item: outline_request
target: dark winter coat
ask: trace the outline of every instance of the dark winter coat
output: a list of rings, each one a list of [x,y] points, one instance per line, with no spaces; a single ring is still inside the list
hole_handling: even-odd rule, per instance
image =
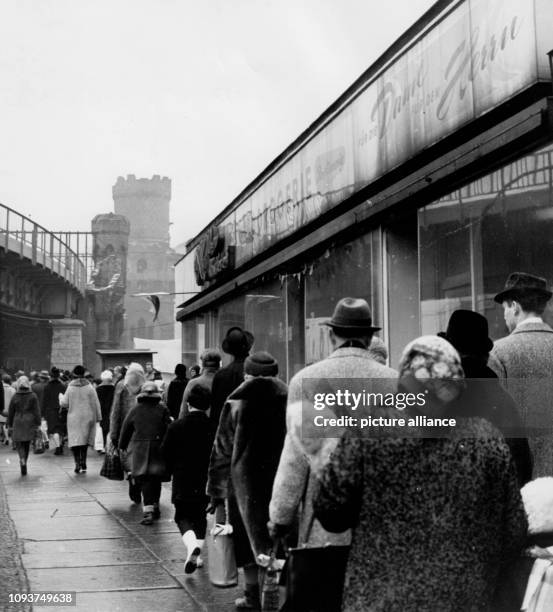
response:
[[[169,383],[166,394],[166,401],[170,414],[173,419],[178,419],[183,395],[186,387],[189,381],[186,377],[182,378],[176,377]]]
[[[216,428],[218,425],[221,412],[226,401],[230,394],[244,382],[244,365],[245,357],[236,357],[229,365],[217,371],[213,379],[212,389],[211,387],[212,395],[210,417]]]
[[[461,361],[466,378],[466,389],[459,399],[449,404],[445,417],[478,417],[486,419],[502,432],[508,445],[515,464],[520,488],[532,479],[532,457],[527,437],[521,437],[523,433],[523,426],[521,417],[515,401],[508,391],[501,385],[496,374],[482,362],[470,357],[462,357]]]
[[[37,382],[31,385],[31,391],[37,396],[39,407],[41,413],[41,417],[45,419],[43,412],[43,397],[44,391],[47,381],[42,379]]]
[[[100,424],[105,436],[109,430],[111,410],[114,396],[115,386],[110,383],[106,384],[101,384],[95,389],[100,403],[101,414],[102,416]]]
[[[199,411],[191,411],[183,418],[177,420],[170,424],[162,446],[162,454],[165,460],[168,470],[172,475],[172,500],[174,504],[188,501],[199,500],[207,501],[206,492],[207,475],[211,451],[214,439],[215,431],[207,413]]]
[[[48,432],[50,435],[56,433],[63,435],[66,433],[66,425],[61,415],[61,410],[59,400],[59,394],[65,394],[66,387],[59,379],[53,378],[46,385],[44,389],[43,395],[42,416],[47,420]]]
[[[128,449],[128,456],[132,477],[153,476],[168,480],[165,462],[161,453],[161,444],[165,436],[170,420],[169,412],[166,406],[158,401],[159,399],[150,400],[146,398],[141,398],[136,406],[130,410],[123,423],[119,440],[119,447],[123,450]]]
[[[269,519],[269,506],[274,478],[277,470],[286,432],[286,413],[287,385],[276,377],[257,377],[246,381],[230,395],[222,411],[210,462],[207,492],[210,496],[221,498],[235,498],[240,515],[232,516],[233,500],[229,499],[231,524],[235,527],[235,543],[237,562],[240,566],[250,562],[261,553],[267,554],[272,548],[266,525]],[[239,536],[245,527],[248,542]]]
[[[41,423],[41,419],[37,395],[29,390],[22,389],[15,394],[12,398],[9,407],[7,424],[9,428],[13,428],[12,438],[14,442],[30,441],[34,439],[38,428]]]
[[[527,522],[509,450],[500,433],[484,419],[465,419],[446,439],[363,439],[343,438],[323,471],[318,495],[314,500],[315,514],[326,529],[339,532],[349,527],[353,528],[352,545],[346,572],[342,611],[347,612],[487,612],[502,568],[520,554],[526,537]]]

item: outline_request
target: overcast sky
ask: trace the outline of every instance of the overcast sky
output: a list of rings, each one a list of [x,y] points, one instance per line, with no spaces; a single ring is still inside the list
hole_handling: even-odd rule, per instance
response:
[[[172,244],[180,243],[194,236],[375,60],[406,29],[433,4],[432,0],[103,0],[2,0],[0,7],[0,33],[3,49],[0,59],[0,201],[53,230],[89,230],[93,215],[114,210],[111,189],[118,175],[166,175],[172,179]]]

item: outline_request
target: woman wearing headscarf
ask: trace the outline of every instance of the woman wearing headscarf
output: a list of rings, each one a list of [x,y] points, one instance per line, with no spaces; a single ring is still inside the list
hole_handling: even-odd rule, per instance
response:
[[[319,492],[314,504],[316,516],[326,529],[338,532],[352,527],[352,544],[346,571],[342,610],[346,612],[397,611],[483,612],[488,610],[502,568],[518,555],[523,547],[527,524],[509,448],[498,430],[482,418],[458,419],[456,426],[439,430],[409,427],[409,438],[404,427],[377,438],[343,437],[322,473]],[[441,418],[447,405],[463,391],[464,377],[459,355],[447,341],[436,336],[423,336],[406,346],[400,361],[399,392],[424,393],[424,405],[393,412],[407,419]]]
[[[272,488],[286,433],[286,417],[287,385],[277,377],[279,364],[268,352],[258,352],[246,358],[244,365],[244,382],[228,398],[222,410],[210,461],[208,476],[207,492],[211,497],[211,510],[228,499],[229,520],[233,527],[233,535],[237,565],[244,568],[245,589],[244,596],[234,601],[237,609],[250,609],[260,605],[257,562],[260,555],[268,555],[273,545],[267,527]]]
[[[161,445],[171,420],[168,409],[161,401],[161,395],[154,381],[148,381],[142,387],[140,392],[137,396],[137,403],[128,413],[123,423],[118,446],[123,450],[128,449],[128,456],[131,472],[142,496],[143,502],[143,518],[141,523],[145,525],[152,525],[154,520],[160,518],[159,502],[163,480],[169,480],[164,459],[161,452]]]
[[[52,444],[55,449],[54,455],[63,455],[63,440],[67,432],[66,423],[60,412],[60,405],[59,396],[65,394],[66,386],[60,381],[60,370],[53,366],[50,373],[51,377],[44,388],[43,397],[43,416],[46,420],[48,429],[48,434],[52,441]]]
[[[16,393],[13,395],[9,405],[7,424],[19,455],[21,475],[23,476],[27,474],[27,463],[31,441],[34,440],[41,423],[40,411],[37,397],[31,390],[31,385],[29,380],[26,376],[22,376],[17,379],[16,386]]]
[[[146,382],[143,368],[140,364],[133,362],[128,367],[124,379],[118,382],[115,388],[113,403],[111,408],[109,434],[113,446],[117,449],[119,441],[122,425],[127,415],[136,404],[137,397],[143,384]],[[141,497],[140,488],[135,482],[131,473],[130,466],[124,453],[122,453],[121,457],[124,469],[128,472],[127,478],[129,482],[129,498],[135,503],[141,503]]]
[[[104,449],[106,444],[110,423],[110,414],[114,396],[115,387],[113,383],[113,373],[109,370],[104,370],[100,376],[100,384],[96,387],[96,391],[100,404],[102,417],[100,423],[103,435]]]
[[[68,444],[74,456],[75,465],[74,473],[87,472],[87,456],[88,446],[94,446],[96,427],[96,423],[101,420],[100,404],[94,388],[85,377],[86,371],[82,365],[77,365],[73,370],[73,379],[69,384],[64,394],[60,399],[60,406],[67,409],[67,422]]]

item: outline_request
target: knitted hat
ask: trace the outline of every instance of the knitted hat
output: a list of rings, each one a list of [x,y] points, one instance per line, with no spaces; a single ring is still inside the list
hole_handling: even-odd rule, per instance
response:
[[[205,411],[209,409],[211,404],[211,392],[209,388],[201,384],[196,384],[190,389],[190,393],[188,395],[187,401],[190,407]]]
[[[100,378],[103,382],[109,381],[111,382],[113,377],[112,373],[110,370],[106,370],[101,373]]]
[[[259,351],[247,357],[244,363],[244,372],[253,376],[276,376],[278,373],[278,364],[272,355],[267,352]]]
[[[137,396],[137,400],[152,399],[161,399],[161,395],[156,384],[152,381],[148,381],[141,386],[140,392]]]

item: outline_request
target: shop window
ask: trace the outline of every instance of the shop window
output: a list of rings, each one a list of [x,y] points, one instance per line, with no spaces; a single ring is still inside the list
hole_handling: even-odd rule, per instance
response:
[[[382,278],[380,229],[374,231],[346,244],[328,249],[315,261],[307,266],[305,273],[305,363],[310,364],[325,358],[331,351],[328,329],[320,324],[330,317],[337,302],[344,297],[360,297],[369,301],[376,326],[382,324]]]
[[[433,333],[445,329],[450,313],[457,308],[470,308],[488,317],[491,338],[496,339],[507,334],[501,307],[493,302],[493,296],[502,289],[507,276],[513,271],[523,271],[546,277],[550,286],[553,282],[553,146],[550,145],[517,160],[481,178],[421,209],[418,216],[419,236],[422,327],[424,333]],[[553,318],[550,306],[543,317],[551,324]]]

